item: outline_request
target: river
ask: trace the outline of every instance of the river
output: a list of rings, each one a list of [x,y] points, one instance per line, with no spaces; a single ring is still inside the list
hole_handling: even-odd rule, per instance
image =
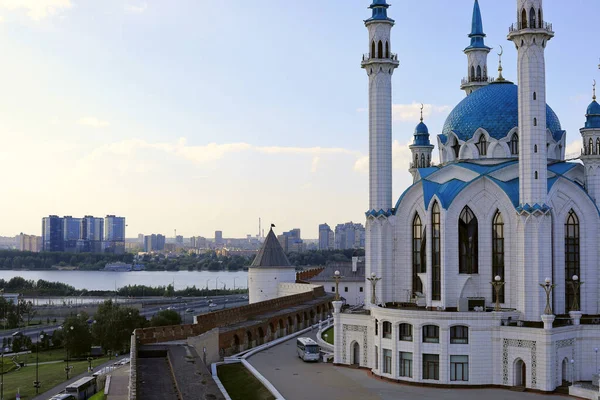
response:
[[[16,275],[28,280],[36,280],[41,279],[53,282],[61,282],[72,286],[77,289],[98,290],[113,290],[127,285],[164,286],[173,283],[176,290],[181,290],[194,285],[198,288],[204,288],[208,286],[210,289],[221,288],[247,288],[247,271],[230,272],[224,271],[179,271],[175,272],[167,271],[112,272],[108,271],[63,271],[54,270],[36,271],[24,271],[0,270],[0,278],[8,281]]]

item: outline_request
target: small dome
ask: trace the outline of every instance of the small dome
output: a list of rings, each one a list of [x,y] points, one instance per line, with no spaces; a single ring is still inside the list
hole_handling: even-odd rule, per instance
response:
[[[585,128],[600,128],[600,105],[595,99],[587,108]]]
[[[429,134],[428,127],[422,122],[420,122],[415,129],[415,135],[420,134]]]

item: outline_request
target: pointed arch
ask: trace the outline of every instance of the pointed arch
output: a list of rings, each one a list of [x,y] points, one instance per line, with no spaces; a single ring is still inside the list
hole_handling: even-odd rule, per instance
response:
[[[475,80],[475,67],[473,66],[471,66],[470,75],[470,80],[473,81]]]
[[[478,65],[477,68],[477,76],[476,74],[477,81],[481,81],[482,79],[482,70],[480,65]]]
[[[505,266],[504,261],[505,257],[504,242],[504,222],[500,210],[497,210],[492,221],[492,278],[491,282],[494,282],[496,276],[500,276],[501,280],[505,282]],[[504,284],[498,292],[499,302],[504,304],[505,300]],[[492,299],[494,303],[496,300],[496,291],[492,290]]]
[[[432,248],[431,252],[432,256],[431,286],[432,300],[441,300],[441,216],[439,204],[436,199],[432,207],[431,223],[432,225]]]
[[[415,154],[415,159],[414,163],[413,168],[418,168],[419,166],[419,158],[418,154]]]
[[[596,141],[596,150],[595,154],[600,155],[600,138],[597,138]]]
[[[423,153],[421,155],[421,168],[425,168],[426,167],[425,164],[425,157]]]
[[[412,230],[412,253],[413,257],[412,280],[412,290],[413,294],[417,292],[423,292],[422,282],[418,276],[418,274],[423,272],[423,256],[421,252],[422,250],[422,244],[424,235],[422,221],[417,211],[413,219]]]
[[[534,29],[537,27],[536,18],[536,12],[534,8],[532,7],[530,10],[529,23],[529,27],[533,29]]]
[[[513,133],[513,134],[510,141],[510,146],[511,154],[514,155],[518,155],[519,153],[519,138],[517,133]]]
[[[378,43],[378,58],[383,58],[383,42],[380,40]]]
[[[487,155],[487,151],[488,145],[486,138],[484,134],[481,134],[478,142],[476,145],[477,148],[480,156],[485,156]]]
[[[459,273],[464,274],[474,274],[478,273],[478,222],[476,217],[472,211],[468,206],[465,206],[462,211],[459,217],[458,231],[459,259]]]
[[[376,56],[375,43],[374,39],[371,44],[371,51],[370,58],[375,58]]]
[[[591,155],[593,154],[594,147],[593,146],[593,139],[591,138],[589,138],[588,145],[588,154]]]
[[[385,46],[385,58],[388,59],[390,58],[389,43],[390,42],[386,41]]]
[[[580,276],[580,231],[579,218],[573,209],[571,209],[568,214],[565,224],[565,301],[566,311],[575,311],[580,299],[580,293],[577,293],[577,298],[575,295],[574,289],[572,284],[574,275]]]
[[[543,21],[541,11],[541,9],[542,8],[538,9],[538,27],[541,29],[543,26]]]
[[[527,27],[527,14],[525,9],[522,9],[521,16],[521,29],[526,29]]]

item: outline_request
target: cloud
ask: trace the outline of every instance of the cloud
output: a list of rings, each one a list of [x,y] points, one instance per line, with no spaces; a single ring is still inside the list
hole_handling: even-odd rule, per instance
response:
[[[320,160],[320,159],[318,156],[314,156],[312,161],[311,170],[312,173],[316,173],[317,172]]]
[[[128,4],[125,5],[125,11],[131,13],[138,14],[142,13],[146,11],[148,7],[147,3],[142,3],[138,5]]]
[[[101,120],[95,117],[84,117],[84,118],[79,119],[78,124],[88,126],[95,128],[101,128],[109,126],[110,124],[109,122]]]
[[[24,9],[27,11],[27,15],[33,20],[38,21],[56,13],[62,9],[67,9],[72,7],[71,0],[0,0],[0,8],[4,8],[9,10]]]
[[[411,142],[404,144],[400,144],[397,139],[393,141],[392,148],[392,163],[394,169],[404,169],[408,170],[408,167],[412,159],[412,154],[410,150],[409,146]],[[362,156],[357,159],[354,165],[354,170],[358,172],[365,173],[369,173],[369,156]]]
[[[581,140],[577,140],[575,141],[570,143],[566,146],[565,151],[565,158],[568,159],[576,158],[580,156],[581,154],[582,144]]]

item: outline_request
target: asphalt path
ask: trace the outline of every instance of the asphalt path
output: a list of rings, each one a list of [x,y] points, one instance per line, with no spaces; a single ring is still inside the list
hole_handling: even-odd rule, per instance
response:
[[[549,395],[515,392],[505,389],[442,389],[414,386],[388,382],[369,376],[368,371],[335,366],[325,363],[307,363],[298,358],[296,350],[296,337],[257,354],[247,360],[288,400],[338,399],[385,400],[411,399],[428,400],[506,400],[538,400],[547,399]],[[306,335],[315,339],[315,332]]]
[[[173,299],[164,303],[155,305],[151,305],[144,307],[140,310],[140,315],[150,319],[161,310],[171,309],[180,313],[183,323],[193,323],[193,316],[212,311],[217,311],[226,308],[235,307],[247,304],[248,300],[239,295],[230,295],[228,296],[217,296],[202,298],[189,298]],[[15,329],[0,333],[0,341],[5,338],[12,338],[13,333],[21,332],[26,336],[30,337],[34,343],[38,341],[38,336],[42,331],[47,334],[51,334],[57,329],[61,328],[61,324],[47,325],[39,327],[34,327]],[[209,307],[209,299],[217,306]],[[194,310],[187,313],[186,310]]]

